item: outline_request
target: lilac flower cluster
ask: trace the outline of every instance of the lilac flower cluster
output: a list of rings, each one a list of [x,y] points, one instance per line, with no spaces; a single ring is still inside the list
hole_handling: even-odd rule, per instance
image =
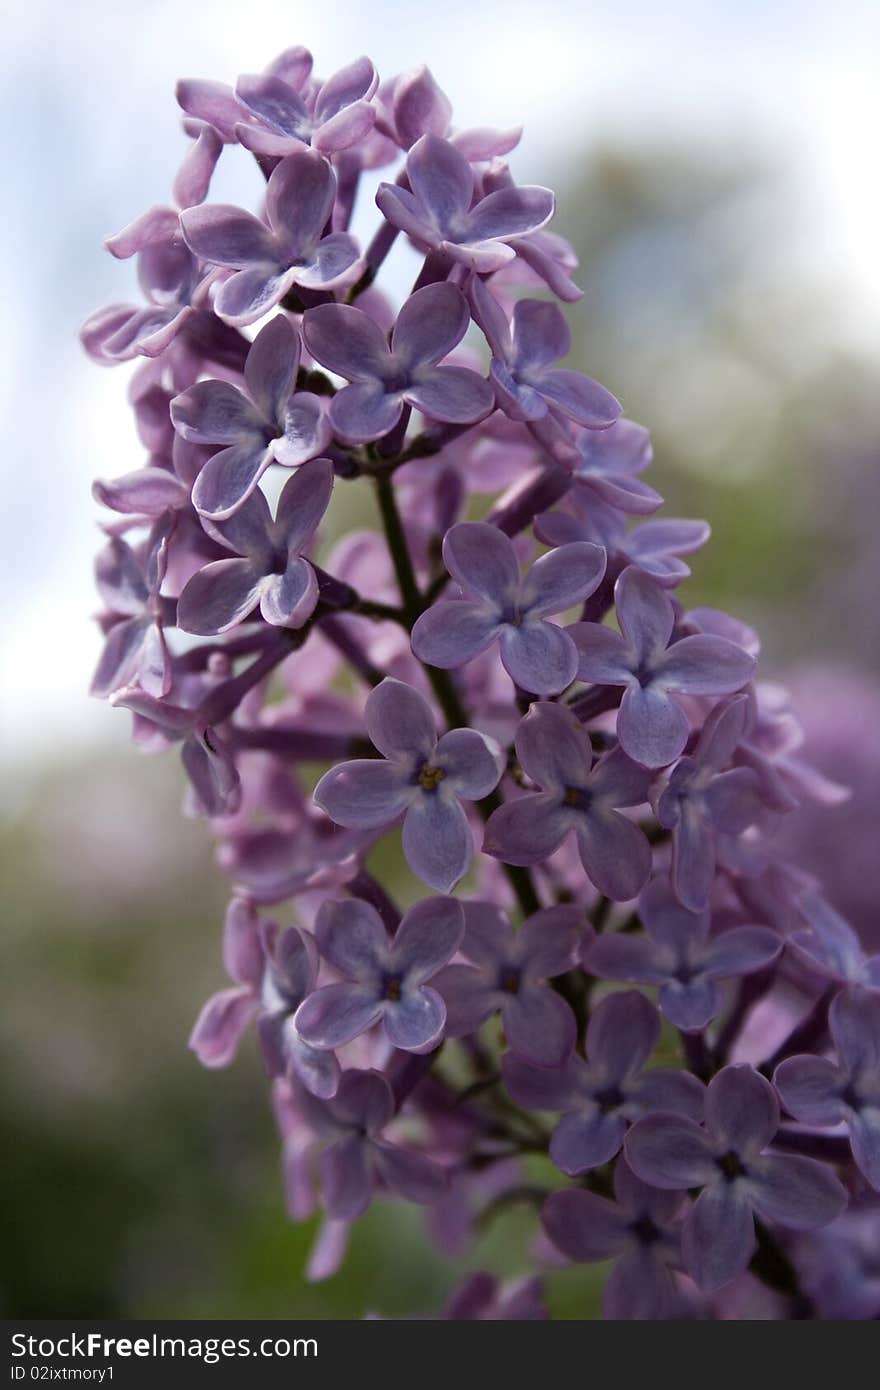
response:
[[[548,228],[556,200],[548,189],[516,184],[505,160],[520,132],[455,129],[450,103],[425,67],[383,83],[365,57],[321,82],[302,47],[234,86],[185,80],[177,92],[191,144],[167,207],[152,209],[106,243],[116,257],[137,256],[144,305],[111,305],[87,321],[82,342],[97,363],[137,362],[128,392],[147,459],[142,468],[94,488],[108,515],[97,571],[104,644],[93,693],[132,712],[134,739],[150,751],[180,743],[191,813],[208,817],[232,888],[222,953],[230,983],[203,1006],[189,1044],[206,1067],[225,1067],[254,1026],[271,1083],[292,1219],[324,1213],[308,1275],[327,1278],[343,1260],[349,1228],[374,1200],[417,1202],[441,1251],[458,1257],[513,1202],[535,1206],[535,1238],[522,1279],[503,1287],[486,1271],[472,1273],[445,1305],[448,1318],[545,1317],[541,1274],[568,1261],[610,1261],[603,1308],[609,1318],[735,1317],[747,1280],[776,1317],[836,1316],[841,1294],[814,1274],[829,1250],[849,1273],[852,1317],[880,1314],[878,1284],[861,1255],[880,1215],[880,970],[810,877],[784,862],[772,832],[804,798],[834,802],[841,790],[798,762],[794,716],[756,675],[758,638],[731,615],[686,605],[677,590],[709,532],[704,522],[651,519],[663,499],[641,476],[652,460],[650,437],[603,386],[562,363],[571,344],[562,304],[577,300],[572,248]],[[267,183],[257,213],[208,201],[215,163],[231,144],[251,152]],[[422,257],[411,295],[395,308],[374,283],[398,240]],[[349,230],[357,196],[380,169],[375,236],[362,246]],[[331,501],[339,491],[376,510],[382,527],[341,534]]]

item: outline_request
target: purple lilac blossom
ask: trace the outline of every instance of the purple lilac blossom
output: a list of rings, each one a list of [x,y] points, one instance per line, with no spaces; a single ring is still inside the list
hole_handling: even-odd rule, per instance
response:
[[[641,894],[638,911],[646,936],[620,932],[597,937],[585,948],[584,967],[600,978],[658,987],[658,1008],[673,1025],[687,1032],[700,1032],[718,1015],[724,1001],[719,982],[732,977],[748,975],[767,968],[779,955],[784,941],[770,928],[752,925],[736,926],[712,934],[710,913],[691,913],[679,903],[666,879],[655,878]]]
[[[383,760],[365,759],[342,763],[324,775],[315,789],[315,801],[338,825],[364,829],[390,825],[403,816],[403,851],[411,868],[424,882],[441,892],[449,892],[467,871],[473,855],[473,838],[461,801],[479,800],[495,789],[502,772],[501,754],[495,741],[472,729],[454,729],[438,738],[433,714],[425,698],[404,682],[386,678],[370,695],[364,708],[367,731]]]
[[[488,414],[494,402],[489,384],[468,368],[438,364],[458,345],[468,326],[469,317],[466,299],[454,285],[441,283],[417,289],[401,310],[388,343],[376,323],[362,310],[345,304],[325,304],[309,310],[302,321],[306,345],[313,358],[350,383],[335,395],[330,406],[330,420],[335,434],[347,443],[357,444],[381,438],[396,426],[406,405],[416,408],[432,420],[471,425]]]
[[[594,1009],[587,1028],[585,1043],[586,1060],[575,1053],[561,1069],[538,1066],[508,1051],[501,1064],[505,1084],[513,1099],[526,1109],[561,1111],[563,1115],[548,1144],[550,1157],[561,1170],[572,1177],[605,1164],[621,1150],[628,1124],[651,1111],[675,1112],[693,1120],[702,1114],[703,1086],[695,1076],[669,1068],[644,1069],[660,1038],[660,1021],[655,1007],[637,991],[624,991],[607,997]]]
[[[680,1192],[699,1187],[701,1193],[683,1221],[682,1242],[684,1265],[700,1288],[708,1292],[725,1286],[747,1267],[754,1245],[754,1216],[794,1230],[812,1230],[827,1224],[843,1211],[847,1193],[829,1167],[809,1157],[768,1152],[779,1127],[779,1105],[771,1085],[749,1066],[730,1066],[717,1073],[707,1088],[705,1129],[685,1116],[659,1113],[640,1119],[626,1138],[626,1158],[636,1174],[651,1186]]]
[[[572,340],[562,307],[580,299],[573,247],[546,226],[556,202],[548,188],[519,186],[505,160],[521,131],[453,128],[451,102],[424,66],[382,81],[367,57],[320,81],[308,49],[295,45],[235,84],[187,79],[177,88],[188,146],[169,195],[106,242],[116,258],[135,257],[145,305],[110,304],[84,325],[82,344],[101,366],[141,358],[127,391],[145,464],[93,486],[107,516],[97,570],[104,647],[92,689],[131,713],[133,741],[146,753],[179,745],[189,784],[183,811],[206,817],[232,891],[221,950],[230,984],[202,1007],[190,1044],[207,1067],[224,1068],[255,1024],[281,1138],[286,1206],[294,1222],[324,1211],[304,1276],[323,1280],[340,1269],[354,1224],[375,1197],[426,1205],[425,1230],[445,1261],[463,1253],[510,1201],[531,1205],[534,1262],[613,1260],[601,1302],[608,1318],[872,1317],[877,1313],[876,1232],[880,1121],[877,962],[830,903],[825,838],[808,875],[786,859],[777,830],[805,802],[828,809],[847,796],[839,775],[869,743],[866,732],[819,774],[802,757],[803,734],[784,692],[757,677],[758,635],[737,617],[671,597],[709,533],[706,523],[651,518],[663,499],[642,476],[652,462],[651,438],[604,387],[566,363]],[[539,1280],[529,1271],[511,1284],[478,1271],[453,1291],[441,1317],[521,1321],[546,1317]],[[266,194],[254,211],[204,201],[230,145],[249,153]],[[402,233],[424,258],[408,298],[394,301],[383,265]],[[371,170],[387,170],[364,250],[349,231]],[[397,903],[399,822],[404,859],[432,893],[405,912]],[[823,726],[840,728],[843,675],[835,668]],[[774,1075],[789,1117],[780,1128],[776,1091],[741,1058]],[[293,927],[261,918],[267,907],[292,913]],[[468,872],[468,898],[450,896]]]
[[[422,614],[412,630],[413,653],[427,664],[447,669],[462,666],[498,640],[502,663],[516,685],[533,694],[554,694],[566,689],[577,671],[578,654],[571,635],[546,618],[584,601],[600,584],[605,566],[605,552],[593,545],[565,546],[540,558],[523,577],[513,543],[500,530],[484,523],[466,522],[449,528],[443,542],[443,561],[462,592],[462,599],[439,602]]]
[[[439,897],[422,901],[408,911],[391,939],[377,911],[368,903],[352,899],[324,902],[317,917],[316,938],[321,956],[344,981],[327,985],[310,994],[298,1009],[295,1021],[300,1036],[317,1048],[338,1048],[381,1021],[387,1040],[396,1048],[418,1053],[432,1050],[443,1034],[447,1011],[442,995],[429,983],[447,964],[459,946],[464,932],[464,915],[460,904],[453,898]]]
[[[592,884],[610,898],[623,901],[636,896],[649,876],[651,859],[650,847],[639,827],[620,813],[621,809],[640,805],[646,800],[651,775],[616,748],[594,763],[590,738],[573,714],[561,705],[538,701],[519,723],[515,740],[516,755],[523,770],[540,790],[507,802],[491,815],[485,831],[483,851],[513,865],[531,865],[553,853],[573,831],[583,865]]]

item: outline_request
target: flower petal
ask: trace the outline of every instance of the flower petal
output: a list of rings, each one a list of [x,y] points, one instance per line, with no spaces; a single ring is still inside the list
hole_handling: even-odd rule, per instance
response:
[[[626,901],[638,895],[650,875],[652,857],[650,844],[639,827],[616,812],[597,809],[592,815],[580,817],[576,828],[579,853],[589,879],[599,891],[614,901]]]
[[[623,693],[617,720],[617,731],[621,746],[630,757],[645,767],[658,768],[667,766],[676,760],[684,750],[690,730],[689,722],[682,709],[659,688],[652,684],[643,687],[632,682]]]
[[[707,1129],[724,1146],[741,1155],[757,1154],[771,1142],[779,1126],[779,1108],[777,1098],[770,1083],[749,1065],[735,1065],[726,1067],[715,1075],[707,1088],[705,1113]]]
[[[466,593],[501,607],[513,600],[519,585],[520,577],[519,563],[512,543],[506,535],[496,527],[483,523],[466,522],[455,525],[448,530],[443,542],[443,560],[450,574]]]
[[[799,1123],[818,1126],[835,1126],[845,1119],[846,1113],[841,1094],[845,1086],[845,1078],[837,1065],[827,1058],[803,1055],[790,1057],[782,1061],[774,1073],[773,1082],[785,1108]]]
[[[373,760],[354,760],[337,765],[322,777],[315,788],[314,799],[333,821],[348,828],[377,828],[391,823],[406,810],[413,798],[413,788],[409,774],[388,762]]]
[[[545,985],[534,985],[504,996],[501,1008],[507,1042],[513,1052],[540,1066],[551,1067],[561,1065],[572,1052],[577,1036],[577,1024],[570,1006],[552,989]]]
[[[419,1053],[430,1050],[442,1036],[446,1019],[445,1003],[441,995],[433,988],[427,986],[404,992],[399,1001],[387,1002],[384,1007],[384,1029],[389,1042],[398,1049]]]
[[[554,793],[541,793],[508,801],[492,813],[486,826],[483,844],[483,852],[510,864],[526,866],[539,862],[555,851],[574,826],[570,810],[561,806],[558,795]]]
[[[574,1176],[606,1163],[619,1152],[623,1142],[626,1125],[623,1116],[617,1111],[603,1113],[598,1106],[586,1111],[576,1111],[563,1116],[552,1135],[549,1146],[549,1155],[558,1168],[570,1176]]]
[[[417,764],[429,758],[433,753],[437,739],[433,713],[424,697],[410,685],[392,678],[385,678],[371,693],[366,703],[365,716],[367,731],[371,740],[383,756]]]
[[[717,1174],[712,1143],[701,1126],[687,1117],[668,1113],[655,1113],[637,1120],[628,1133],[626,1140],[626,1159],[635,1174],[648,1184],[659,1188],[683,1191],[710,1182]]]
[[[383,1003],[375,987],[348,983],[339,983],[322,987],[310,995],[298,1008],[294,1020],[297,1032],[309,1045],[323,1049],[333,1049],[348,1043],[374,1025],[383,1016]]]
[[[424,883],[442,893],[449,893],[469,869],[473,855],[473,836],[466,816],[459,802],[453,798],[445,798],[435,793],[424,793],[411,803],[404,818],[402,841],[404,854],[411,869]]]
[[[404,391],[405,399],[430,419],[451,423],[475,423],[489,414],[495,405],[494,393],[486,380],[470,369],[453,366],[422,367]]]
[[[846,1191],[829,1166],[808,1157],[785,1154],[759,1158],[749,1165],[748,1188],[751,1200],[758,1213],[765,1219],[795,1230],[815,1230],[829,1223],[843,1211],[848,1203]]]
[[[213,635],[225,632],[244,620],[259,602],[262,582],[262,572],[251,560],[234,558],[210,563],[193,575],[185,587],[178,602],[178,625],[182,630],[200,635]]]
[[[637,1075],[657,1045],[661,1030],[660,1019],[654,1006],[638,991],[630,990],[612,994],[603,999],[593,1012],[587,1027],[585,1045],[590,1064],[605,1083],[618,1083]]]
[[[592,760],[592,751],[589,736],[573,713],[559,704],[548,702],[535,702],[518,726],[515,739],[517,757],[528,776],[547,790],[584,787],[588,782]]]
[[[720,1182],[702,1193],[685,1217],[682,1233],[682,1250],[685,1266],[701,1290],[711,1293],[729,1283],[747,1267],[755,1245],[754,1224],[749,1203],[737,1185]]]
[[[441,601],[421,614],[412,629],[412,650],[419,660],[443,669],[452,669],[465,665],[489,646],[499,633],[500,627],[495,611],[480,601],[461,599]]]
[[[461,904],[452,897],[434,897],[422,901],[413,906],[405,915],[394,938],[392,955],[395,968],[403,974],[408,985],[419,986],[432,979],[442,967],[446,965],[461,945],[465,929],[465,917]]]
[[[445,787],[463,799],[477,801],[488,795],[497,785],[505,768],[505,757],[496,741],[474,729],[461,729],[450,730],[440,738],[431,757],[433,766],[446,770]]]
[[[399,312],[392,333],[391,350],[408,370],[422,364],[436,364],[451,352],[462,339],[471,320],[468,305],[463,293],[455,286],[445,281],[425,286],[407,299]]]
[[[388,368],[389,350],[381,329],[365,312],[352,306],[337,304],[324,304],[308,310],[303,318],[302,329],[305,344],[312,357],[332,371],[352,382],[363,382],[381,380]]]
[[[541,1215],[543,1226],[553,1244],[571,1260],[588,1262],[609,1260],[621,1252],[627,1241],[628,1221],[616,1203],[592,1193],[577,1189],[552,1192],[544,1204]]]
[[[576,648],[566,631],[552,623],[539,619],[516,626],[506,625],[501,629],[500,640],[501,661],[511,678],[518,687],[529,693],[543,695],[557,694],[566,688],[576,676],[578,659]]]

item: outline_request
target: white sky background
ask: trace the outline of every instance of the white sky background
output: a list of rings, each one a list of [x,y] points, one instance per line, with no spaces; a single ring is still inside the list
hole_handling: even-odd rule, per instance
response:
[[[828,333],[875,346],[880,332],[877,55],[880,51],[880,9],[863,0],[739,0],[735,3],[617,0],[615,4],[454,0],[429,5],[390,0],[322,0],[310,7],[284,0],[43,0],[13,5],[3,6],[4,202],[0,264],[4,505],[1,512],[4,618],[0,650],[0,757],[7,777],[72,751],[127,738],[128,720],[85,694],[99,646],[90,566],[97,542],[89,481],[137,467],[143,459],[125,401],[126,370],[99,369],[82,355],[75,335],[82,318],[96,306],[131,296],[132,273],[100,250],[101,238],[153,203],[165,201],[185,143],[179,131],[172,87],[180,74],[233,81],[238,72],[259,70],[286,45],[306,43],[324,75],[365,51],[385,76],[426,61],[454,103],[456,125],[526,125],[526,136],[512,163],[520,180],[564,185],[564,170],[596,141],[616,136],[642,143],[665,137],[706,141],[727,149],[765,144],[783,154],[800,179],[803,235],[795,250],[805,272],[838,286],[839,318]],[[224,174],[211,196],[234,199],[234,174]]]

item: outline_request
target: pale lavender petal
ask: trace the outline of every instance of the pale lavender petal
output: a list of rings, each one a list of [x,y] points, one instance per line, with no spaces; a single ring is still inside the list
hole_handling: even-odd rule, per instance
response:
[[[148,466],[122,475],[112,480],[97,480],[92,486],[92,495],[97,502],[117,512],[132,515],[157,516],[167,510],[175,510],[185,506],[189,499],[188,488],[176,476],[164,468]]]
[[[312,538],[329,504],[333,487],[333,465],[328,459],[315,459],[304,464],[291,476],[281,493],[277,504],[275,532],[278,540],[292,553],[301,551]]]
[[[591,1066],[609,1083],[616,1083],[635,1076],[642,1068],[659,1041],[661,1024],[656,1008],[638,991],[624,991],[607,996],[595,1009],[587,1027],[585,1043]]]
[[[443,998],[437,991],[428,985],[409,991],[404,991],[399,1000],[393,1003],[387,1002],[384,1007],[384,1027],[387,1038],[393,1046],[402,1050],[419,1053],[431,1050],[442,1036],[446,1019],[446,1010]]]
[[[288,563],[283,574],[264,579],[260,601],[261,614],[268,623],[293,629],[301,628],[315,610],[318,600],[318,584],[314,569],[309,563],[295,555]]]
[[[266,192],[266,208],[269,221],[284,249],[286,263],[305,258],[317,244],[332,209],[336,191],[336,177],[326,160],[303,145],[279,161],[269,179]]]
[[[178,207],[185,208],[202,203],[207,195],[213,173],[222,151],[223,141],[212,126],[204,125],[194,140],[178,171],[173,184],[173,195]]]
[[[543,1226],[554,1245],[571,1260],[588,1262],[608,1260],[619,1254],[626,1244],[628,1233],[627,1218],[616,1203],[592,1193],[577,1189],[553,1192],[545,1202],[541,1214]]]
[[[267,421],[281,421],[289,398],[294,389],[300,358],[300,341],[298,333],[284,314],[278,314],[263,327],[254,339],[245,363],[245,379],[249,393]]]
[[[569,685],[577,673],[577,651],[566,631],[547,621],[525,622],[517,626],[505,625],[500,633],[500,651],[502,663],[516,685],[529,693],[541,695],[557,694]]]
[[[441,968],[447,964],[461,944],[465,928],[464,912],[460,903],[452,897],[436,897],[419,902],[407,912],[396,933],[393,945],[393,957],[395,968],[401,971],[410,986],[422,985],[433,978]]]
[[[192,251],[203,260],[220,265],[237,268],[258,264],[268,268],[278,263],[278,247],[276,241],[268,227],[252,214],[232,205],[210,204],[190,208],[180,214],[180,224],[185,241]]]
[[[407,162],[407,176],[414,193],[424,206],[431,209],[439,226],[445,228],[453,220],[468,212],[472,196],[474,180],[469,163],[455,147],[438,136],[428,132],[409,151]]]
[[[543,396],[584,427],[601,430],[613,424],[620,416],[622,408],[618,400],[598,382],[578,372],[566,369],[555,369],[541,373],[536,383]]]
[[[404,304],[399,313],[392,333],[391,350],[406,367],[413,368],[421,364],[435,364],[450,353],[461,340],[467,329],[470,319],[468,304],[462,292],[449,282],[438,282],[416,291]]]
[[[748,1192],[754,1207],[763,1218],[795,1230],[813,1230],[825,1225],[841,1214],[847,1204],[847,1193],[829,1166],[807,1157],[788,1154],[756,1159],[748,1168]]]
[[[173,399],[170,406],[171,418],[175,428],[184,438],[199,443],[235,444],[247,439],[257,439],[262,443],[262,418],[254,406],[236,387],[225,381],[200,381]]]
[[[343,441],[355,444],[377,439],[388,433],[398,422],[403,408],[402,399],[399,395],[386,393],[381,383],[369,381],[356,383],[343,388],[332,400],[329,414],[334,433]]]
[[[518,589],[520,578],[520,567],[513,545],[507,536],[496,527],[483,523],[461,523],[450,528],[443,541],[443,560],[450,574],[464,591],[494,604],[502,604],[512,600]]]
[[[578,677],[581,681],[603,685],[626,685],[632,677],[632,655],[625,639],[615,630],[601,624],[590,622],[578,622],[568,626],[566,630],[575,643],[579,655]]]
[[[300,392],[290,399],[283,416],[283,435],[271,441],[270,448],[276,461],[285,466],[297,466],[321,453],[330,441],[332,434],[329,418],[319,397],[307,392]]]
[[[412,629],[412,650],[419,660],[443,669],[452,669],[466,664],[487,648],[498,635],[500,627],[494,607],[489,609],[484,602],[464,600],[441,601],[422,613]]]
[[[845,1078],[836,1064],[824,1057],[803,1055],[786,1058],[777,1068],[773,1077],[773,1083],[786,1110],[801,1124],[820,1126],[834,1126],[842,1122],[846,1116],[842,1093],[845,1087]]]
[[[577,1025],[571,1008],[552,988],[542,985],[519,989],[518,993],[505,995],[501,1007],[507,1042],[512,1051],[540,1066],[551,1067],[561,1065],[572,1052],[577,1036]]]
[[[493,812],[486,826],[482,851],[507,863],[525,866],[540,862],[557,849],[573,826],[572,814],[562,807],[556,793],[543,793],[509,801]]]
[[[325,901],[319,910],[316,925],[316,938],[321,955],[327,961],[341,974],[353,980],[369,982],[387,965],[389,957],[389,940],[387,932],[376,910],[369,904],[357,899]]]
[[[685,1266],[701,1290],[711,1293],[729,1283],[747,1267],[755,1246],[754,1225],[750,1205],[737,1185],[720,1182],[702,1193],[685,1217],[682,1232],[682,1250]]]
[[[314,134],[312,138],[312,145],[315,150],[328,157],[350,148],[366,138],[374,128],[376,121],[376,111],[368,101],[361,100],[352,103],[325,121]]]
[[[272,461],[271,451],[258,442],[233,446],[222,450],[208,460],[197,477],[192,494],[193,504],[200,514],[218,520],[228,518],[254,492],[261,476]]]
[[[469,369],[453,366],[421,367],[405,390],[406,400],[431,419],[452,423],[474,423],[488,415],[494,407],[494,394],[488,382]]]
[[[690,730],[689,721],[681,708],[653,683],[643,686],[633,683],[625,690],[620,706],[617,721],[617,731],[621,746],[627,754],[637,762],[648,768],[658,768],[667,766],[676,760],[684,750]]]
[[[414,795],[409,774],[386,762],[375,760],[355,760],[337,766],[325,774],[317,784],[314,794],[315,801],[337,824],[352,828],[370,829],[388,825],[406,810]]]
[[[272,71],[258,75],[245,74],[239,77],[236,89],[236,97],[255,115],[275,130],[288,135],[296,136],[307,130],[307,111],[303,101],[296,89],[277,72]]]
[[[314,1048],[302,1041],[293,1028],[293,1035],[288,1042],[288,1071],[297,1078],[310,1094],[321,1099],[331,1099],[337,1092],[341,1075],[340,1065],[332,1050],[322,1050]]]
[[[652,857],[650,844],[639,827],[614,811],[597,810],[588,817],[580,817],[577,827],[577,837],[580,856],[588,876],[596,888],[614,901],[626,901],[637,896],[650,875]]]
[[[565,1114],[550,1139],[549,1154],[556,1166],[569,1175],[574,1176],[606,1163],[619,1152],[623,1142],[626,1124],[619,1111],[602,1112],[598,1106],[589,1111]]]
[[[505,757],[495,740],[472,729],[456,729],[448,732],[440,738],[432,755],[432,765],[445,770],[445,785],[458,796],[466,800],[479,800],[486,796],[496,787],[505,767]]]
[[[256,1015],[257,1003],[252,990],[246,986],[242,988],[229,989],[215,995],[204,1005],[193,1028],[188,1045],[205,1067],[220,1068],[230,1065],[234,1058],[241,1040]]]
[[[317,245],[309,260],[296,265],[294,282],[308,289],[330,290],[344,287],[356,279],[360,268],[360,251],[357,241],[347,233],[337,232],[324,237]]]
[[[428,759],[434,750],[437,737],[433,713],[425,698],[410,685],[388,677],[372,691],[366,703],[365,716],[367,731],[372,742],[385,757],[404,760],[414,763]]]
[[[397,79],[394,90],[393,107],[395,131],[402,146],[408,149],[426,132],[442,137],[447,130],[452,117],[452,106],[427,67],[421,66]]]
[[[250,559],[229,559],[210,563],[192,576],[180,596],[177,615],[178,626],[186,631],[201,635],[215,635],[227,631],[244,620],[259,602],[263,579],[261,570]]]
[[[561,705],[548,702],[535,702],[518,726],[515,741],[518,760],[530,778],[548,790],[585,786],[590,774],[592,751],[589,737],[575,715]]]
[[[668,689],[694,695],[725,695],[738,690],[750,680],[756,667],[756,659],[734,643],[718,636],[699,634],[676,641],[661,657],[654,667],[655,677]]]
[[[527,610],[533,615],[548,616],[562,611],[584,601],[598,586],[605,572],[606,555],[603,547],[584,542],[562,546],[540,557],[532,567],[523,581],[520,594],[521,610]]]
[[[370,1028],[383,1016],[383,1003],[375,988],[358,984],[341,983],[325,986],[311,994],[298,1008],[294,1020],[297,1032],[309,1044],[318,1048],[331,1049],[344,1045]]]
[[[303,318],[303,337],[309,353],[321,364],[352,382],[366,382],[382,379],[389,367],[389,349],[381,330],[372,318],[363,311],[352,306],[325,303],[307,311]]]
[[[630,807],[639,805],[646,801],[652,778],[652,773],[633,761],[618,746],[602,756],[597,762],[592,773],[590,784],[595,796],[616,807]]]
[[[354,1220],[366,1210],[370,1201],[372,1184],[368,1168],[366,1145],[358,1135],[333,1144],[324,1150],[319,1159],[321,1186],[328,1213],[337,1220]]]
[[[707,1088],[705,1113],[707,1128],[720,1143],[741,1155],[758,1153],[768,1145],[776,1133],[779,1123],[779,1106],[774,1090],[768,1081],[748,1065],[726,1066],[714,1077]]]
[[[703,969],[710,978],[749,973],[763,969],[779,956],[783,943],[782,939],[769,928],[746,926],[729,929],[714,937],[708,944],[705,955]]]
[[[667,647],[674,625],[674,611],[667,593],[649,576],[635,566],[628,566],[615,583],[615,606],[622,633],[642,663],[655,663]]]
[[[425,793],[410,803],[404,819],[402,841],[404,854],[411,869],[424,883],[442,893],[449,893],[468,870],[473,856],[473,836],[466,816],[459,802],[453,798],[445,798],[435,793]]]
[[[251,324],[279,303],[294,281],[294,272],[286,269],[282,270],[271,264],[265,264],[238,271],[221,285],[215,300],[215,312],[226,322],[235,326],[245,326]]]
[[[651,1186],[681,1191],[707,1183],[717,1176],[713,1147],[709,1138],[699,1124],[684,1116],[667,1113],[657,1113],[640,1118],[629,1131],[625,1143],[627,1162],[638,1177]]]
[[[474,207],[467,220],[467,237],[461,239],[471,243],[508,238],[537,230],[550,220],[555,210],[555,199],[551,190],[538,186],[522,185],[500,189],[490,194]]]

